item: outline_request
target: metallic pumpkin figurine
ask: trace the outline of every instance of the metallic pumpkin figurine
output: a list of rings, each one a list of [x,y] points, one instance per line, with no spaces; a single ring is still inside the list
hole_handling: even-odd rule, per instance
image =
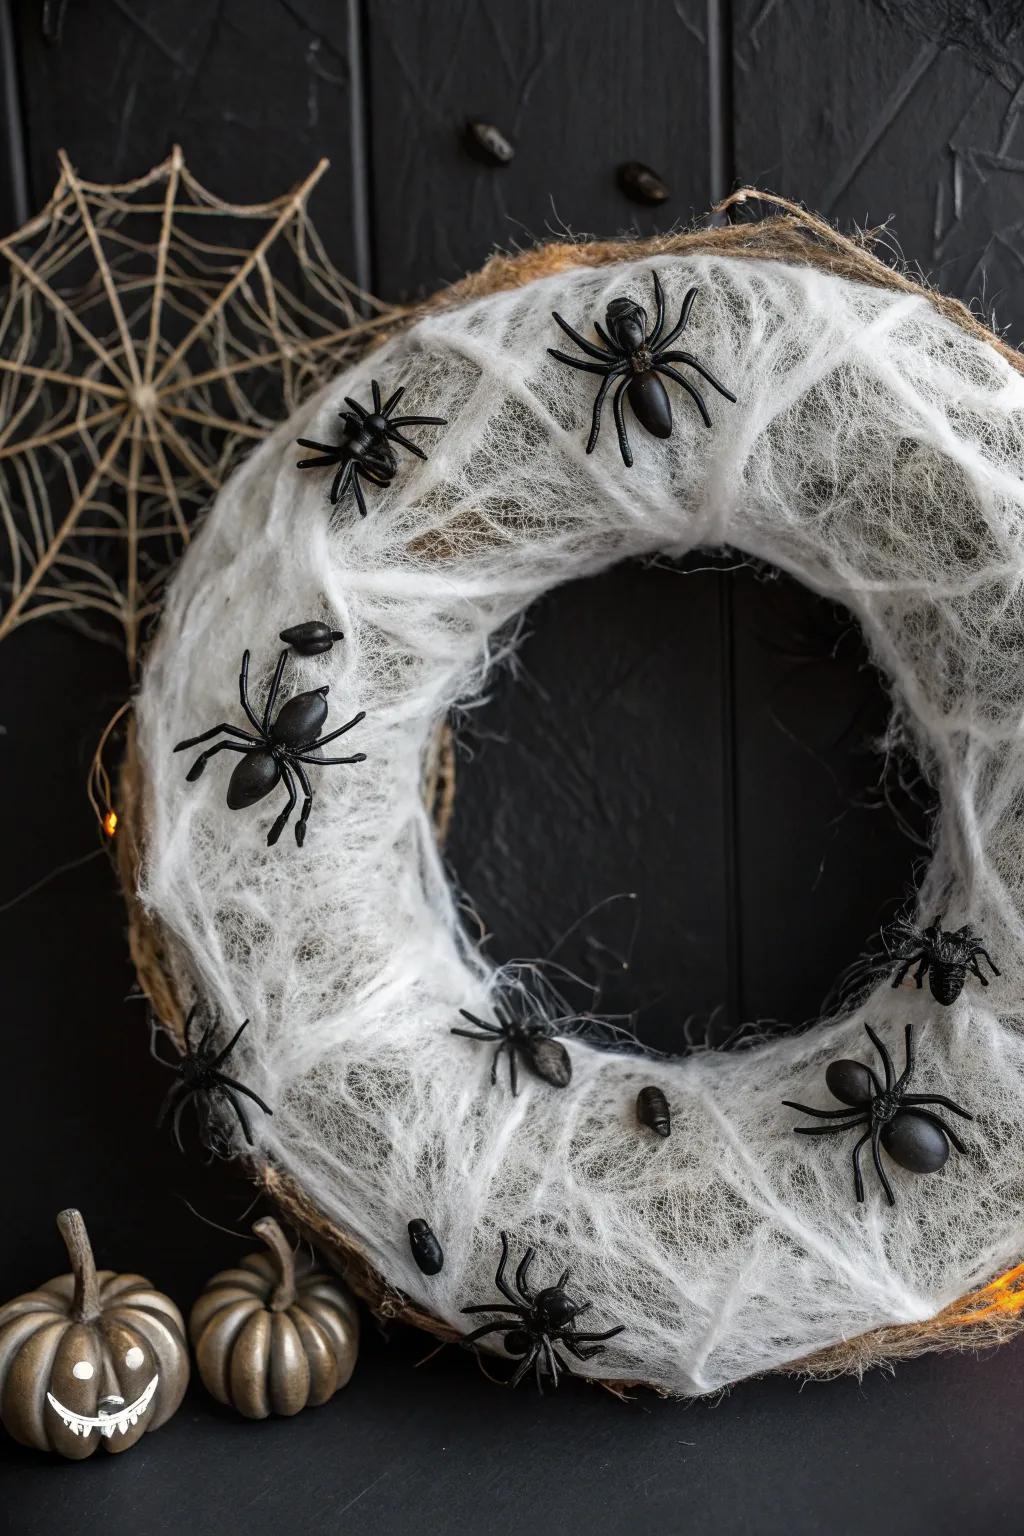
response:
[[[656,312],[654,324],[648,331],[648,314],[641,304],[625,297],[613,298],[606,311],[606,329],[594,322],[601,345],[590,342],[554,311],[553,320],[587,354],[584,360],[549,347],[550,356],[574,368],[604,376],[594,403],[591,430],[586,449],[589,455],[597,444],[605,398],[612,383],[618,381],[613,397],[613,412],[622,460],[628,468],[634,462],[623,413],[624,394],[641,426],[653,436],[665,439],[672,433],[672,408],[661,375],[680,385],[692,399],[708,429],[712,420],[700,390],[671,365],[678,362],[696,371],[726,399],[735,403],[736,398],[691,352],[669,349],[687,325],[698,288],[688,290],[676,325],[664,337],[665,310],[663,290],[656,271],[652,273]]]
[[[917,1095],[907,1092],[914,1070],[913,1025],[907,1024],[905,1031],[905,1068],[897,1079],[891,1057],[882,1041],[869,1024],[864,1027],[882,1062],[885,1081],[883,1086],[872,1068],[854,1060],[844,1059],[831,1063],[826,1071],[826,1083],[835,1098],[848,1107],[838,1110],[821,1110],[787,1100],[784,1105],[823,1121],[838,1122],[819,1126],[794,1128],[797,1134],[812,1136],[836,1134],[862,1126],[867,1127],[853,1149],[852,1158],[857,1202],[865,1200],[860,1163],[861,1149],[870,1141],[874,1165],[890,1206],[896,1201],[880,1156],[880,1147],[902,1168],[923,1175],[941,1170],[949,1157],[950,1143],[960,1152],[968,1150],[950,1126],[933,1110],[936,1105],[970,1121],[974,1116],[943,1095]]]

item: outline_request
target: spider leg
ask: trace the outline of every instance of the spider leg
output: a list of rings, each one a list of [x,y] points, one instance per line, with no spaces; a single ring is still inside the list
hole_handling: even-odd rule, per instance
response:
[[[398,443],[408,451],[424,461],[428,459],[427,453],[411,440],[389,425],[387,432],[388,438]]]
[[[588,1300],[574,1305],[567,1321],[567,1325],[574,1323],[575,1319],[591,1309],[593,1305],[592,1301]]]
[[[186,774],[187,781],[194,782],[201,776],[209,759],[223,750],[230,750],[245,755],[253,750],[253,747],[233,741],[219,743],[200,754]]]
[[[254,1145],[250,1122],[239,1100],[231,1089],[221,1084],[221,1091],[233,1108],[241,1126],[246,1141],[249,1146]]]
[[[448,425],[448,419],[430,416],[414,415],[395,418],[388,423],[390,428],[419,425]]]
[[[652,276],[654,289],[656,310],[656,317],[650,333],[646,338],[646,345],[650,348],[656,347],[660,335],[664,327],[665,306],[663,289],[656,271],[652,269]]]
[[[835,1124],[826,1126],[808,1127],[794,1127],[794,1133],[812,1136],[818,1136],[842,1132],[856,1128],[866,1122],[864,1115],[842,1124]]]
[[[366,761],[367,753],[358,753],[350,756],[334,757],[326,757],[308,756],[303,753],[292,752],[289,759],[293,766],[302,763],[319,766],[360,763]]]
[[[604,361],[608,361],[608,354],[605,349],[589,341],[565,321],[557,312],[553,312],[552,317],[566,335],[578,345],[590,357]]]
[[[360,514],[364,519],[367,515],[367,507],[364,494],[361,487],[360,480],[362,473],[362,466],[356,465],[352,480],[352,484]]]
[[[191,1049],[191,1035],[195,1019],[198,1015],[199,1005],[196,1001],[190,1008],[184,1023],[184,1038],[187,1051]]]
[[[315,450],[325,455],[334,456],[338,451],[337,445],[325,444],[312,440],[300,439],[296,439],[297,445],[307,448]]]
[[[510,1384],[512,1388],[516,1388],[539,1358],[541,1345],[539,1341],[535,1340],[519,1365],[512,1378]],[[544,1388],[540,1387],[541,1393]]]
[[[657,353],[655,360],[658,365],[674,362],[681,362],[693,368],[724,397],[736,404],[736,396],[729,390],[696,358],[686,351],[666,352],[662,350]]]
[[[248,720],[261,738],[266,736],[266,721],[262,724],[250,704],[248,692],[248,677],[250,658],[250,653],[247,648],[243,653],[238,682],[240,704]]]
[[[633,457],[623,416],[622,395],[628,384],[629,380],[628,375],[620,380],[613,397],[613,412],[622,459],[626,467],[631,467],[633,463]]]
[[[273,1115],[273,1111],[252,1089],[232,1078],[221,1074],[221,1082],[227,1087],[243,1094],[258,1105],[266,1114]]]
[[[955,1131],[939,1116],[925,1109],[916,1108],[914,1112],[935,1125],[946,1135],[958,1152],[966,1153],[968,1148]],[[957,1107],[949,1104],[948,1107],[955,1109]],[[958,1109],[957,1113],[964,1113]],[[966,1118],[973,1119],[972,1115]]]
[[[490,1080],[492,1087],[496,1085],[498,1066],[503,1053],[508,1047],[508,1042],[504,1040],[496,1047],[493,1057],[490,1076]]]
[[[890,1206],[895,1206],[895,1197],[883,1166],[880,1153],[880,1144],[881,1124],[875,1124],[870,1131],[872,1155],[876,1171],[881,1182]]]
[[[508,1235],[504,1230],[499,1233],[501,1245],[501,1254],[495,1276],[495,1285],[498,1290],[507,1300],[515,1305],[522,1315],[522,1306],[505,1279],[505,1270],[509,1255],[509,1248]]]
[[[924,977],[929,969],[929,960],[927,954],[920,956],[920,961],[914,974],[914,979],[919,990],[922,988]]]
[[[184,1110],[194,1096],[196,1090],[187,1088],[180,1097],[175,1108],[172,1121],[172,1133],[173,1139],[180,1153],[184,1155],[185,1149],[181,1134],[181,1123]]]
[[[528,1275],[535,1257],[535,1248],[531,1246],[527,1248],[517,1269],[515,1279],[515,1288],[526,1302],[532,1302],[534,1298],[529,1285]]]
[[[194,737],[186,739],[176,744],[173,750],[177,752],[187,749],[208,740],[221,733],[226,733],[253,745],[260,745],[260,739],[252,736],[248,733],[237,727],[225,722],[217,725]]]
[[[361,711],[345,724],[325,736],[319,738],[302,749],[305,752],[316,750],[326,745],[351,729],[365,718],[366,712]]]
[[[354,477],[355,466],[353,461],[347,460],[342,465],[334,479],[329,498],[332,505],[336,506],[348,488]]]
[[[304,459],[296,462],[296,468],[305,469],[328,467],[338,464],[341,450],[333,450],[319,457]]]
[[[226,1046],[220,1051],[210,1064],[215,1071],[228,1057],[250,1021],[246,1019],[237,1029]]]
[[[557,360],[579,370],[597,374],[604,374],[612,367],[617,366],[616,359],[611,359],[606,363],[600,364],[572,357],[557,349],[547,348],[548,353]]]
[[[262,728],[263,737],[268,737],[272,717],[279,691],[284,669],[289,653],[287,646],[279,655],[275,670],[267,696],[263,715]]]
[[[979,981],[983,987],[987,987],[989,982],[982,972],[976,956],[968,962],[969,968]]]
[[[626,370],[627,365],[623,363],[607,371],[594,402],[593,408],[591,429],[585,452],[590,455],[596,445],[598,440],[601,424],[601,415],[605,398],[613,380]]]
[[[579,1346],[578,1341],[572,1341],[564,1336],[560,1342],[575,1358],[585,1362],[606,1352],[605,1346],[601,1344]],[[567,1363],[563,1361],[563,1367],[569,1370],[574,1375]]]
[[[617,1325],[601,1333],[574,1333],[573,1338],[575,1343],[584,1343],[588,1344],[609,1339],[616,1336],[625,1330],[625,1325]]]
[[[866,1031],[881,1059],[885,1078],[885,1091],[890,1091],[894,1084],[894,1070],[891,1057],[885,1045],[875,1031],[870,1025],[866,1025]]]
[[[541,1342],[544,1358],[548,1368],[548,1372],[555,1388],[559,1386],[559,1375],[563,1369],[572,1374],[571,1367],[558,1356],[554,1348],[551,1339],[545,1335]]]
[[[669,334],[660,339],[660,346],[661,350],[668,348],[686,327],[695,297],[698,291],[697,287],[692,287],[685,296],[678,321]]]
[[[297,793],[293,776],[289,765],[285,762],[281,762],[281,778],[287,793],[287,802],[284,809],[275,820],[267,836],[267,845],[272,846],[276,844],[297,802]]]
[[[603,346],[613,355],[617,354],[619,350],[612,341],[599,322],[595,321],[594,328],[598,335]]]
[[[539,1395],[543,1395],[542,1353],[539,1349],[536,1353],[534,1367],[536,1387]],[[548,1347],[545,1342],[545,1354]],[[557,1387],[557,1378],[554,1385]]]
[[[784,1107],[789,1107],[818,1119],[833,1119],[849,1118],[854,1108],[850,1106],[835,1110],[820,1110],[792,1101],[782,1101]]]
[[[863,1178],[860,1163],[860,1156],[862,1148],[871,1136],[870,1126],[854,1147],[852,1155],[856,1198],[858,1203],[864,1203],[864,1191]]]
[[[374,412],[382,415],[382,396],[378,380],[374,379],[371,382],[371,388]],[[401,386],[396,392],[395,398],[399,398],[403,392],[403,388]]]
[[[705,427],[710,428],[712,423],[707,407],[699,390],[669,365],[656,361],[653,365],[653,371],[664,374],[682,386],[692,398],[703,420]]]
[[[501,1035],[502,1031],[497,1025],[480,1019],[465,1009],[461,1008],[459,1010],[460,1015],[480,1028],[487,1030],[494,1034]]]
[[[456,1027],[452,1027],[449,1033],[465,1038],[493,1043],[491,1036],[480,1033],[476,1033]]]
[[[156,1127],[158,1131],[163,1128],[172,1108],[180,1097],[186,1090],[183,1079],[177,1077],[167,1090],[161,1102],[156,1121]]]
[[[518,1097],[518,1060],[516,1047],[510,1040],[507,1044],[509,1056],[509,1072],[511,1092],[514,1097]]]
[[[995,964],[986,950],[979,946],[976,952],[975,959],[979,955],[986,961],[995,976],[1001,976],[1001,972]]]
[[[295,756],[290,759],[289,765],[298,779],[304,796],[302,809],[294,830],[297,847],[303,847],[308,820],[313,804],[313,790],[302,764],[306,760]]]
[[[205,1058],[207,1054],[207,1046],[214,1032],[215,1025],[213,1020],[206,1025],[201,1036],[198,1044],[191,1054],[201,1059]]]
[[[570,1275],[570,1269],[566,1268],[555,1283],[555,1288],[557,1289],[564,1290]]]
[[[895,989],[900,987],[918,956],[910,956],[912,957],[904,961],[899,965],[894,975],[891,986]]]
[[[902,1105],[938,1105],[955,1113],[966,1120],[973,1121],[975,1117],[944,1095],[928,1095],[904,1094],[901,1100]]]
[[[351,411],[355,412],[359,419],[364,420],[369,416],[370,412],[358,401],[349,397],[344,397],[344,401]],[[379,390],[375,400],[375,411],[378,404],[379,406]],[[340,417],[344,418],[344,413],[339,413]]]
[[[895,1090],[899,1094],[910,1079],[914,1069],[913,1024],[907,1023],[905,1027],[905,1068],[895,1084]]]
[[[463,1337],[460,1342],[463,1347],[469,1347],[481,1339],[496,1332],[508,1333],[511,1325],[506,1321],[499,1321],[491,1324],[486,1324]]]

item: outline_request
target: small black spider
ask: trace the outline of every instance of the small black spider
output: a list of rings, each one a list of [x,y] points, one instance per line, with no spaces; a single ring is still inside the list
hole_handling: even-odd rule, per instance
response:
[[[917,965],[914,977],[919,990],[927,974],[932,997],[941,1005],[948,1006],[956,1001],[964,987],[969,969],[985,988],[990,984],[980,968],[979,957],[983,957],[996,977],[1001,974],[978,937],[968,924],[952,931],[943,930],[941,914],[922,930],[902,919],[889,926],[888,933],[896,941],[890,950],[891,958],[899,962],[892,984],[895,989],[901,985],[911,967]]]
[[[701,392],[669,364],[678,362],[691,367],[732,403],[737,399],[691,352],[668,350],[687,324],[698,288],[693,287],[686,294],[678,321],[668,335],[662,338],[664,323],[664,295],[657,273],[652,271],[656,308],[655,325],[647,332],[648,313],[638,302],[622,297],[613,299],[606,310],[607,333],[596,321],[594,327],[604,345],[590,343],[554,311],[553,318],[563,330],[595,362],[576,358],[550,347],[549,354],[571,367],[605,376],[594,402],[591,431],[585,452],[592,453],[598,440],[603,404],[613,378],[621,379],[613,395],[613,411],[623,463],[629,468],[634,462],[623,415],[622,398],[624,391],[641,426],[656,438],[667,438],[673,429],[670,398],[658,374],[663,374],[682,386],[693,400],[707,428],[712,422]]]
[[[970,1121],[974,1117],[945,1096],[911,1094],[906,1091],[914,1069],[913,1025],[905,1025],[905,1068],[896,1080],[891,1056],[881,1039],[869,1025],[864,1026],[882,1061],[885,1079],[884,1089],[872,1067],[847,1058],[829,1064],[825,1082],[835,1098],[848,1107],[840,1110],[821,1110],[786,1100],[785,1105],[821,1120],[842,1120],[841,1124],[794,1128],[797,1134],[816,1136],[840,1133],[865,1124],[867,1128],[852,1152],[856,1197],[859,1203],[865,1199],[860,1164],[860,1151],[869,1139],[875,1168],[890,1205],[896,1201],[881,1160],[879,1146],[901,1167],[922,1175],[940,1170],[949,1158],[950,1142],[960,1153],[968,1150],[950,1126],[925,1106],[941,1106]]]
[[[200,754],[186,774],[189,782],[200,778],[210,757],[225,749],[242,754],[243,760],[232,770],[225,798],[231,810],[251,806],[269,794],[283,780],[289,798],[286,806],[273,824],[267,838],[268,846],[276,843],[297,802],[296,777],[306,797],[295,830],[296,844],[302,847],[314,794],[303,765],[354,764],[365,760],[366,754],[329,758],[316,755],[320,749],[362,721],[366,711],[359,712],[343,726],[323,737],[317,735],[327,716],[326,685],[290,697],[271,721],[288,652],[281,652],[260,721],[248,699],[248,671],[250,652],[245,650],[238,682],[241,706],[257,735],[224,721],[197,736],[178,743],[173,750],[185,750],[223,732],[236,739],[220,742]]]
[[[330,501],[334,506],[351,484],[361,514],[367,516],[367,508],[360,482],[360,477],[379,487],[388,487],[397,471],[398,462],[390,443],[395,442],[425,461],[427,453],[396,429],[416,425],[447,425],[447,419],[428,416],[391,417],[391,413],[404,393],[402,386],[383,404],[378,381],[371,380],[373,405],[371,411],[352,398],[344,397],[349,410],[338,413],[343,424],[340,442],[334,445],[299,438],[299,446],[316,450],[319,457],[296,461],[299,469],[339,466],[331,488]]]
[[[232,1106],[248,1145],[254,1145],[250,1122],[237,1095],[245,1095],[267,1114],[272,1114],[270,1107],[252,1090],[220,1070],[250,1021],[244,1020],[226,1046],[217,1052],[212,1039],[217,1022],[214,1018],[208,1023],[197,1045],[192,1045],[193,1024],[199,1008],[197,1003],[189,1011],[184,1028],[185,1053],[177,1063],[168,1063],[157,1050],[157,1027],[154,1021],[151,1050],[154,1059],[177,1074],[177,1078],[165,1096],[158,1117],[158,1128],[162,1127],[173,1110],[172,1132],[179,1151],[185,1152],[181,1137],[181,1120],[186,1105],[197,1095],[221,1095]]]
[[[518,1092],[518,1055],[521,1054],[528,1067],[539,1077],[556,1088],[565,1088],[571,1080],[572,1068],[568,1052],[551,1034],[549,1025],[539,1018],[520,1018],[497,1003],[493,1006],[499,1022],[493,1023],[481,1019],[464,1009],[459,1010],[461,1016],[477,1027],[474,1031],[453,1027],[451,1034],[496,1045],[491,1070],[491,1083],[495,1085],[500,1056],[508,1051],[510,1085],[514,1097]]]
[[[463,1338],[462,1345],[468,1347],[490,1334],[501,1333],[504,1347],[509,1354],[522,1358],[510,1382],[515,1388],[533,1366],[538,1390],[542,1394],[544,1369],[557,1389],[561,1371],[577,1374],[555,1346],[561,1346],[577,1360],[585,1361],[605,1351],[603,1341],[622,1333],[625,1325],[618,1325],[602,1333],[578,1333],[575,1328],[575,1320],[592,1306],[591,1301],[576,1302],[564,1291],[571,1271],[565,1270],[554,1285],[533,1293],[529,1284],[529,1271],[535,1256],[534,1247],[528,1248],[516,1271],[514,1292],[504,1278],[509,1254],[508,1235],[501,1231],[501,1255],[494,1282],[506,1301],[463,1307],[463,1314],[512,1314],[512,1318],[486,1323]]]

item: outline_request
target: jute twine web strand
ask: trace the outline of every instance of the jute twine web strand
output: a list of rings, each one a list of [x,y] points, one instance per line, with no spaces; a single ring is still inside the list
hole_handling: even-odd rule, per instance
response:
[[[866,243],[845,237],[790,202],[771,198],[777,211],[767,219],[638,240],[548,244],[514,256],[496,255],[484,267],[391,324],[408,324],[418,313],[460,303],[582,265],[594,267],[666,253],[703,253],[811,264],[843,277],[922,296],[950,320],[996,349],[1023,373],[1022,359],[960,302],[934,293],[910,276],[892,269],[874,256]],[[789,1363],[786,1372],[822,1378],[848,1373],[859,1374],[872,1367],[938,1349],[974,1350],[1003,1342],[1024,1328],[1024,1264],[952,1304],[926,1322],[882,1328]],[[251,1175],[291,1223],[319,1247],[381,1319],[406,1321],[448,1342],[458,1337],[449,1326],[416,1306],[375,1270],[351,1235],[326,1218],[295,1181],[267,1162],[250,1163]],[[118,859],[128,912],[131,950],[140,984],[179,1046],[183,1012],[169,977],[160,933],[135,898],[138,871],[145,857],[146,785],[130,730],[120,783]],[[449,742],[440,746],[438,764],[426,766],[425,790],[442,833],[452,812],[453,784]],[[718,213],[762,197],[747,189],[731,196]]]

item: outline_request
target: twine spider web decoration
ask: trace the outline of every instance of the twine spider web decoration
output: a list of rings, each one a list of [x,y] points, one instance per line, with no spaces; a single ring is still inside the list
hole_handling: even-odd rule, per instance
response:
[[[0,297],[0,639],[28,620],[64,613],[93,633],[122,645],[133,675],[147,627],[159,609],[162,584],[202,514],[241,456],[397,313],[363,294],[332,267],[307,213],[308,198],[328,165],[322,160],[296,189],[270,202],[243,206],[218,200],[191,175],[177,147],[165,161],[137,180],[109,186],[80,179],[62,150],[58,183],[45,210],[0,243],[11,281]]]

